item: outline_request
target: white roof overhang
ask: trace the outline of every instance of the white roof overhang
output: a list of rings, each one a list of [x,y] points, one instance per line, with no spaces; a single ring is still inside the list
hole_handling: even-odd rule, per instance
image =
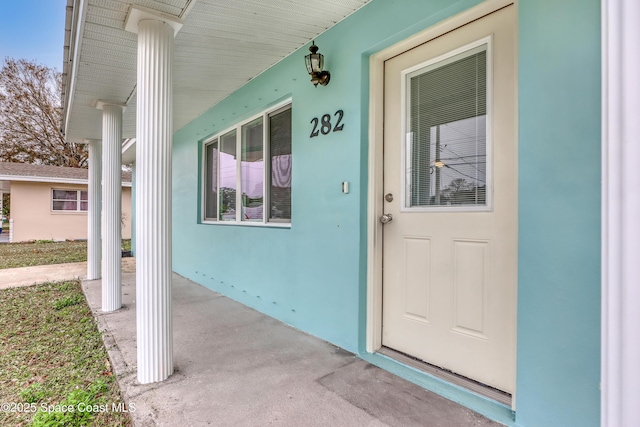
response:
[[[7,190],[10,188],[10,182],[14,181],[17,182],[27,182],[50,183],[67,184],[88,185],[88,179],[61,178],[51,177],[37,177],[25,175],[26,176],[10,175],[0,175],[0,190]],[[131,187],[133,183],[129,182],[122,182],[122,187]],[[1,183],[9,183],[9,187],[8,185],[5,189]]]
[[[175,37],[174,70],[174,130],[178,130],[253,78],[366,4],[368,0],[78,0],[67,0],[67,18],[65,32],[65,51],[63,75],[63,129],[69,142],[81,142],[91,139],[101,139],[102,112],[95,107],[99,99],[126,105],[123,117],[123,139],[135,138],[137,35],[125,29],[127,17],[132,6],[170,16],[184,24]]]

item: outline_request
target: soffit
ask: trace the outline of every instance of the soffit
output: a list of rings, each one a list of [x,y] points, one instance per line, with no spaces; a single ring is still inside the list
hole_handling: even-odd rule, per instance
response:
[[[75,68],[67,64],[69,72],[74,69],[74,84],[67,83],[66,91],[72,90],[67,113],[66,136],[71,141],[101,138],[101,111],[95,108],[97,99],[127,104],[123,119],[123,138],[135,138],[137,35],[124,30],[127,14],[132,4],[183,18],[184,24],[175,40],[174,83],[174,130],[179,129],[259,74],[367,3],[368,0],[218,0],[78,0],[84,3],[84,16],[71,31],[79,31],[80,41]]]

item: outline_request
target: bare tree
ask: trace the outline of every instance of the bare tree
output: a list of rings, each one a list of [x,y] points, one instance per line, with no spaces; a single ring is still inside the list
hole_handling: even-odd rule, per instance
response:
[[[0,161],[40,164],[74,167],[88,167],[88,152],[85,145],[67,142],[61,130],[61,74],[54,69],[22,59],[6,58],[0,73]]]

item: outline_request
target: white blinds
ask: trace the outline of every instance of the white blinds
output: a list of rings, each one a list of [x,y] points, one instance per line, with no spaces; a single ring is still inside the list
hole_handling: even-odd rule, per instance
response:
[[[410,134],[408,150],[407,175],[408,207],[466,205],[479,206],[486,205],[487,167],[486,127],[487,96],[486,92],[487,72],[486,44],[458,55],[407,74],[408,116],[408,130]]]

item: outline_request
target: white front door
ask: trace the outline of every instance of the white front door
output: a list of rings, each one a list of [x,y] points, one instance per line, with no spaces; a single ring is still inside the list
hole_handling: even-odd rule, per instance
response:
[[[517,182],[514,7],[509,6],[468,24],[385,62],[384,123],[384,212],[391,215],[383,217],[383,345],[509,393],[515,390],[515,366],[517,259]]]

